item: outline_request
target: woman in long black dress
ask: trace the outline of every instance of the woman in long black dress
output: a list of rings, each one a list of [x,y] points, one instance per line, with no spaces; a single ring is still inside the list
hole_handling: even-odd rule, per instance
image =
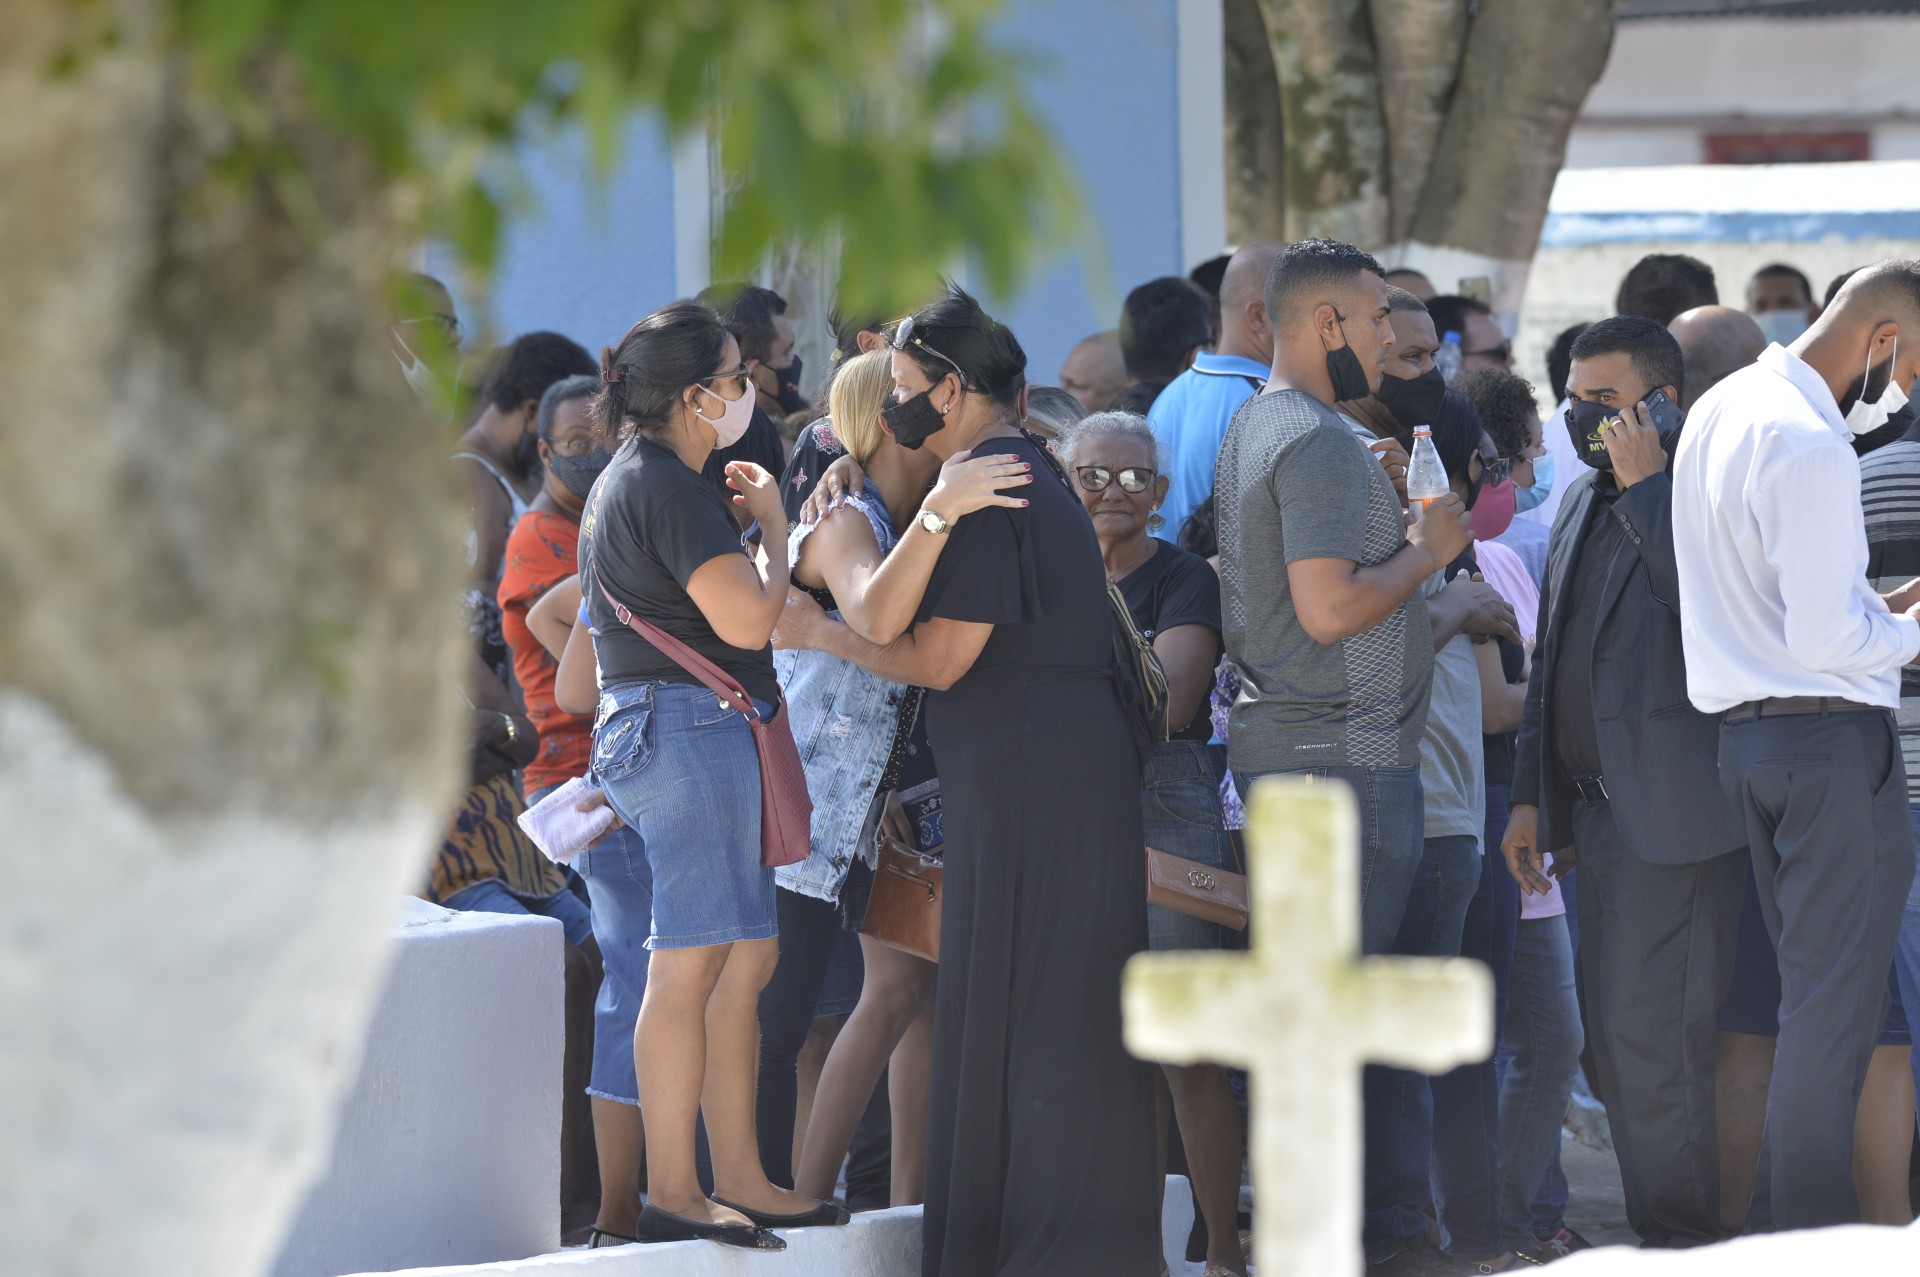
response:
[[[1026,359],[1016,339],[964,293],[955,290],[901,324],[894,345],[895,398],[885,412],[896,440],[940,455],[1005,453],[1031,463],[1036,476],[1023,509],[989,508],[958,519],[908,632],[863,636],[839,624],[809,623],[807,641],[895,679],[927,687],[928,732],[941,759],[946,852],[924,1228],[925,1277],[1059,1274],[1148,1277],[1160,1271],[1151,1072],[1123,1049],[1118,981],[1125,959],[1147,946],[1140,765],[1116,689],[1110,611],[1099,544],[1074,495],[1053,476],[1047,455],[1019,431]]]

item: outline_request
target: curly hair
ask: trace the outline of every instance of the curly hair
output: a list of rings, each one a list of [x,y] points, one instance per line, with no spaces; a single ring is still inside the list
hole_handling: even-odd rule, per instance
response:
[[[1463,371],[1452,385],[1473,403],[1483,426],[1502,457],[1517,458],[1532,444],[1532,434],[1539,417],[1534,387],[1524,379],[1506,370],[1497,368],[1479,368]]]

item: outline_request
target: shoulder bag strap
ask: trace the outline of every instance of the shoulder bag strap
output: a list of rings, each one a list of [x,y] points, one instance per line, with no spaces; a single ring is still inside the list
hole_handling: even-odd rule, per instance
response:
[[[596,584],[620,621],[657,648],[697,679],[725,703],[755,723],[760,721],[751,698],[740,684],[706,658],[672,635],[633,614],[630,609],[618,601],[596,576]]]

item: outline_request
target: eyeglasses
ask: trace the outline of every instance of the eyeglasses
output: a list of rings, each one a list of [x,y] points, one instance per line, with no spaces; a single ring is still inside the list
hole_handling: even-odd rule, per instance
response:
[[[930,346],[922,340],[914,336],[915,318],[910,315],[901,320],[896,330],[893,342],[893,349],[901,350],[910,345],[947,363],[960,378],[964,389],[967,381],[966,375],[955,361]]]
[[[1483,485],[1496,485],[1510,478],[1514,459],[1502,456],[1491,462],[1484,461],[1480,481]]]
[[[1089,492],[1103,492],[1117,480],[1122,490],[1130,494],[1138,494],[1148,489],[1157,473],[1154,469],[1142,467],[1129,467],[1115,471],[1105,466],[1076,467],[1075,472],[1081,487]]]
[[[546,437],[546,441],[551,451],[560,456],[570,458],[582,457],[590,454],[596,450],[597,444],[590,438],[575,437],[567,440],[562,440]]]
[[[1462,351],[1462,356],[1486,357],[1502,363],[1512,362],[1512,344],[1510,340],[1489,348]]]
[[[706,386],[712,383],[719,383],[731,379],[736,380],[738,393],[732,397],[736,399],[747,392],[750,383],[748,366],[744,362],[737,368],[727,372],[714,374],[698,380],[692,384]],[[725,388],[721,386],[715,386],[716,391]]]
[[[457,346],[462,339],[463,331],[457,318],[447,315],[435,314],[421,317],[395,321],[395,326],[409,326],[425,324],[436,325],[447,342],[451,345]]]

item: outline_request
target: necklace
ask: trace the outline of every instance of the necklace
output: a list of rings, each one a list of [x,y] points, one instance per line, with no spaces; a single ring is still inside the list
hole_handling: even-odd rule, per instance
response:
[[[1131,563],[1127,564],[1121,571],[1108,573],[1110,582],[1117,584],[1119,580],[1135,571],[1140,566],[1155,552],[1154,539],[1148,536],[1144,541],[1142,550]]]

